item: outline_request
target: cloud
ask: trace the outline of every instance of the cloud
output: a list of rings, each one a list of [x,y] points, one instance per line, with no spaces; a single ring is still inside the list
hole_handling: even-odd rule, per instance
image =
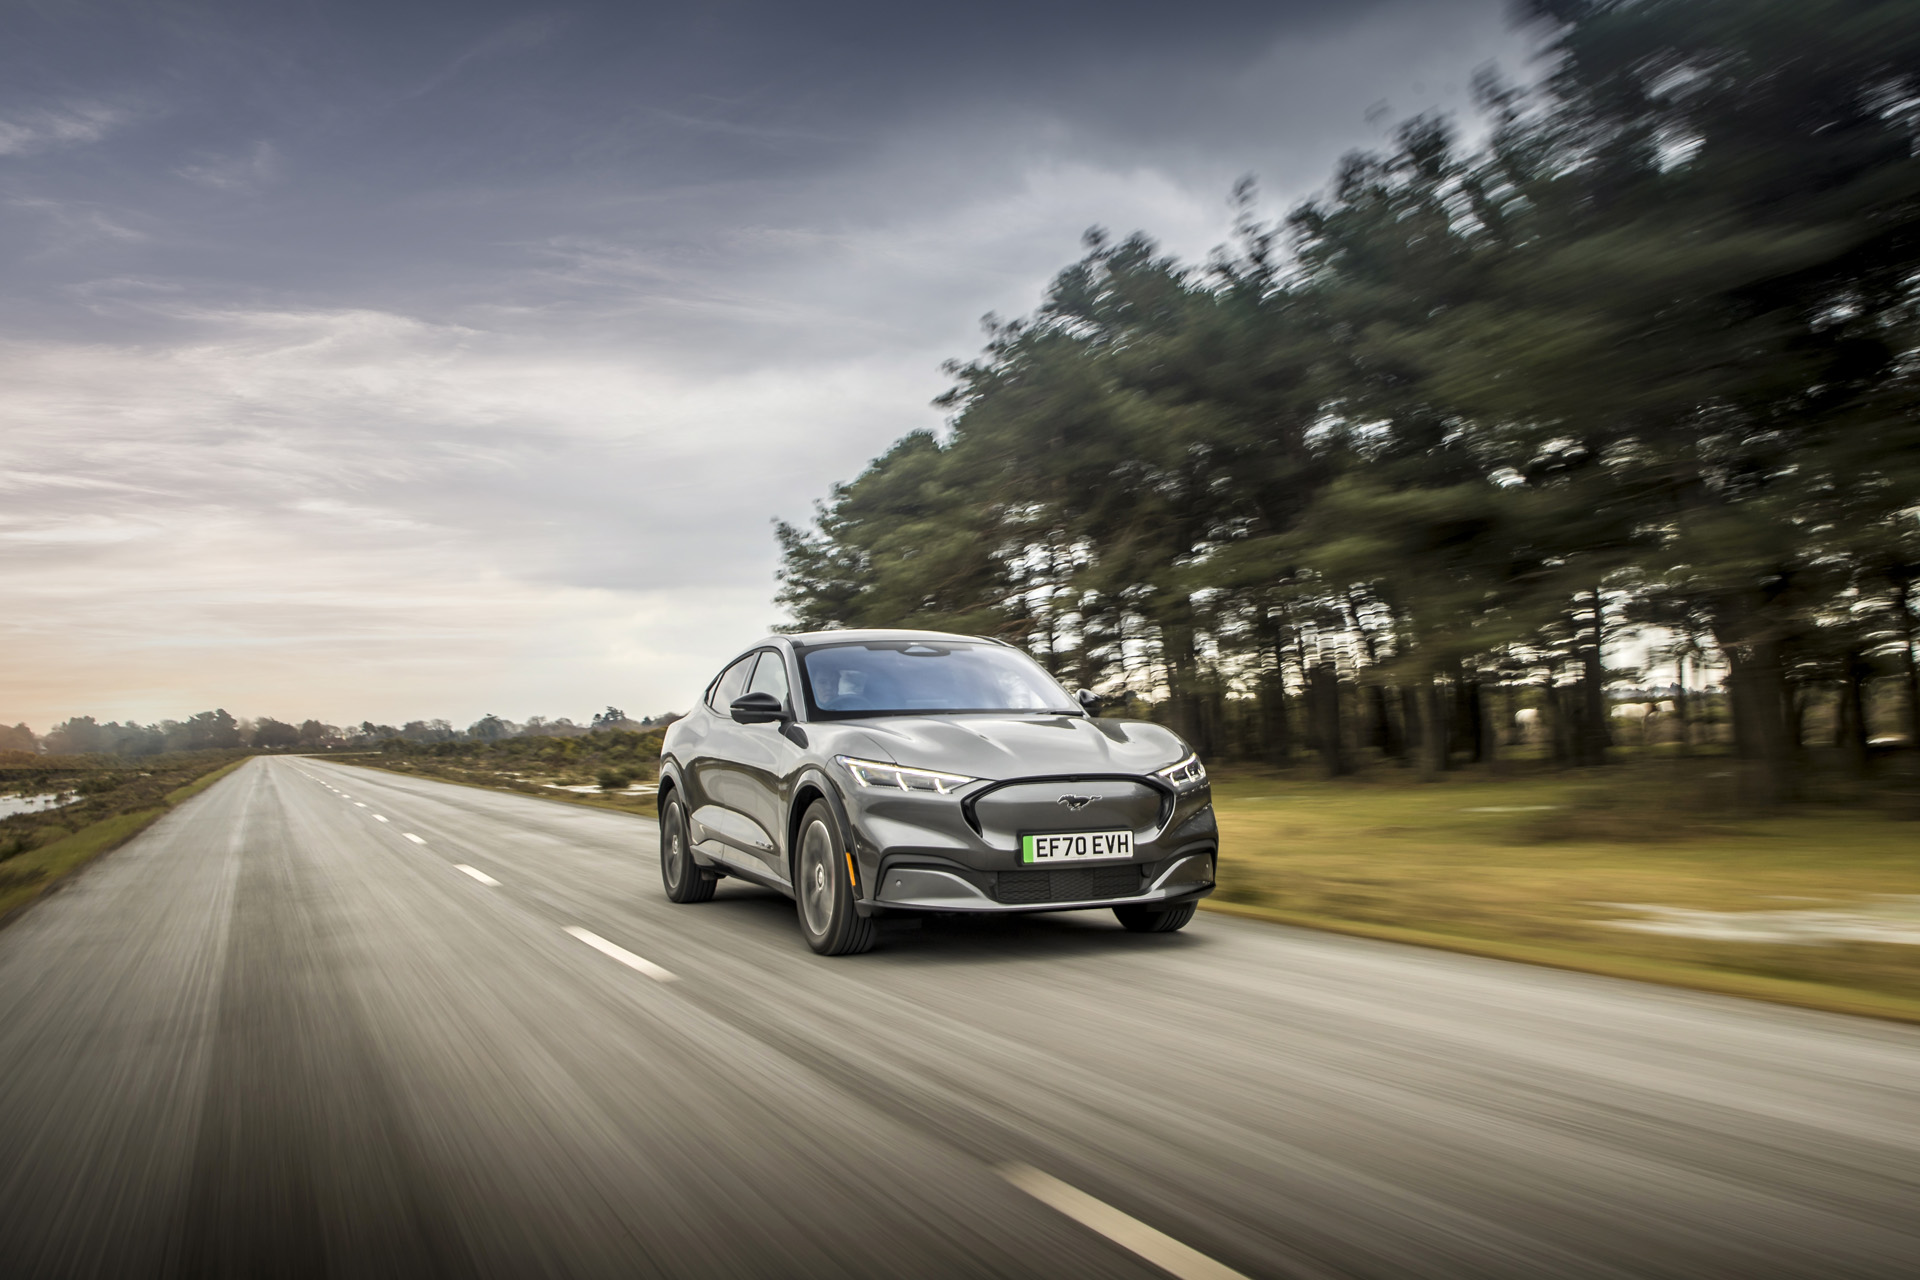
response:
[[[1324,181],[1340,151],[1379,139],[1368,104],[1459,106],[1472,68],[1515,51],[1497,0],[1195,5],[1172,23],[1164,6],[1118,0],[1097,10],[984,4],[961,22],[910,6],[577,7],[563,20],[513,18],[485,5],[414,22],[382,6],[205,6],[161,20],[135,5],[118,44],[49,19],[40,36],[64,79],[164,104],[132,131],[112,112],[0,115],[0,213],[23,225],[0,243],[12,286],[0,302],[0,721],[180,716],[219,703],[238,713],[348,720],[685,708],[721,657],[774,622],[772,518],[795,519],[904,431],[940,426],[941,361],[976,350],[980,314],[1027,312],[1091,224],[1148,232],[1191,261],[1228,235],[1230,184],[1251,170],[1277,211]],[[0,57],[17,81],[32,75],[16,41]]]
[[[126,119],[124,113],[101,104],[80,104],[71,106],[31,109],[0,117],[0,156],[25,156],[52,149],[85,145],[99,141]]]
[[[198,162],[180,166],[175,172],[188,180],[221,190],[240,192],[256,191],[279,178],[281,169],[280,155],[270,143],[261,140],[247,151],[237,155],[210,156]]]

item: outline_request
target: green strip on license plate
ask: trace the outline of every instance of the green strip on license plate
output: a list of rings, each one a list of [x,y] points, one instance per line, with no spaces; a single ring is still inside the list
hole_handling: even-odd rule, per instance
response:
[[[1053,833],[1022,835],[1022,862],[1027,863],[1055,862],[1133,857],[1132,833],[1128,831],[1108,831],[1104,832]]]

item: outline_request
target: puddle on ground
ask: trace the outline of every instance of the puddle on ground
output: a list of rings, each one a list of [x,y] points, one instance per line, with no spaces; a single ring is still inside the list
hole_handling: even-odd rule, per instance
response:
[[[1733,942],[1814,944],[1849,941],[1920,945],[1920,896],[1887,897],[1852,909],[1807,909],[1715,912],[1650,904],[1611,903],[1595,904],[1640,913],[1644,919],[1605,921],[1611,927],[1664,935]]]
[[[41,812],[77,803],[81,797],[72,793],[49,793],[29,796],[20,795],[0,796],[0,818],[9,817],[21,814]]]

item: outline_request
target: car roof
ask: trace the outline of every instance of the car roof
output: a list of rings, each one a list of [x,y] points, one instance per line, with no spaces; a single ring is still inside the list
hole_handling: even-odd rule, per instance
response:
[[[796,648],[832,644],[909,641],[982,642],[1003,645],[1007,643],[993,637],[926,630],[894,629],[848,629],[784,634],[770,637],[759,644],[764,645],[780,640],[788,641]]]

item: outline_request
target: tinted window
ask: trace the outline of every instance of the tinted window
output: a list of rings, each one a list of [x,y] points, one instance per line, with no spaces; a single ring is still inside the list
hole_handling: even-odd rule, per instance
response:
[[[1078,705],[1036,662],[1017,650],[987,643],[886,642],[809,648],[802,659],[812,712],[826,717],[937,712],[998,711],[1080,714]]]
[[[772,651],[763,651],[745,692],[763,692],[768,693],[779,699],[783,706],[788,704],[789,684],[782,654]]]
[[[727,668],[717,680],[709,699],[709,705],[714,709],[723,713],[728,710],[732,702],[742,694],[757,654],[749,654]]]

